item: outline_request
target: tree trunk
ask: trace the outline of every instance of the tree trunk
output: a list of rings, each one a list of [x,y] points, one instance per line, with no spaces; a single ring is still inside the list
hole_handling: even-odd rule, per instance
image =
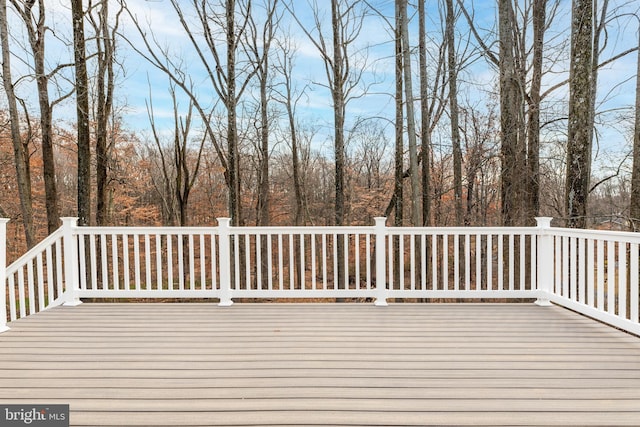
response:
[[[44,57],[43,52],[36,55],[36,78],[38,89],[40,109],[41,134],[42,138],[43,173],[45,192],[45,203],[47,215],[47,228],[49,233],[54,232],[60,225],[60,219],[55,171],[55,163],[53,149],[52,113],[48,93],[48,79],[44,71]]]
[[[417,226],[421,224],[420,194],[418,171],[417,143],[412,83],[411,58],[408,27],[407,0],[399,0],[401,3],[401,30],[403,61],[404,89],[405,93],[407,136],[409,155],[409,167],[411,198],[411,224]]]
[[[419,46],[420,88],[421,122],[421,167],[422,201],[422,225],[427,226],[431,224],[431,196],[430,173],[430,158],[429,158],[431,139],[431,121],[428,98],[427,62],[426,41],[425,0],[419,0],[418,4],[419,26]]]
[[[269,93],[269,86],[271,73],[269,57],[271,53],[271,44],[274,39],[274,31],[277,24],[275,13],[278,0],[270,0],[265,4],[267,17],[262,27],[261,38],[258,39],[258,30],[252,36],[253,40],[251,45],[255,58],[260,97],[260,136],[258,183],[257,224],[265,226],[270,224],[270,210],[271,206],[270,187],[270,155],[269,144],[270,130],[268,109],[270,100]],[[257,28],[254,17],[250,16],[251,28]],[[266,262],[266,252],[263,258]],[[258,45],[262,44],[262,50]],[[263,248],[267,249],[265,244]]]
[[[16,170],[16,177],[20,201],[21,210],[26,242],[29,249],[35,245],[35,237],[33,221],[33,214],[30,171],[28,154],[22,139],[20,128],[20,121],[12,78],[10,61],[11,55],[9,49],[9,37],[7,25],[7,7],[6,0],[0,0],[0,39],[2,51],[2,75],[4,90],[6,94],[9,111],[11,134],[14,152],[14,158]]]
[[[462,155],[460,137],[457,95],[457,62],[456,58],[454,29],[455,21],[455,14],[453,4],[453,0],[446,0],[446,39],[448,58],[449,95],[451,138],[453,154],[454,194],[455,218],[455,226],[461,226],[463,222],[462,191]]]
[[[88,225],[90,221],[91,203],[90,160],[90,138],[89,115],[89,99],[86,55],[85,50],[84,21],[84,14],[82,0],[71,0],[71,9],[73,25],[74,53],[76,81],[77,138],[78,152],[77,156],[78,164],[77,193],[78,225]]]
[[[499,45],[500,57],[499,66],[500,74],[501,144],[502,163],[501,182],[502,218],[505,226],[521,225],[524,220],[523,209],[523,172],[525,165],[525,150],[522,138],[523,120],[521,113],[523,106],[523,97],[516,67],[514,31],[513,8],[510,0],[499,0]]]
[[[268,66],[268,60],[265,56],[264,61],[264,73],[260,77],[260,113],[261,117],[260,122],[260,161],[259,180],[258,203],[258,225],[265,226],[270,224],[270,195],[269,172],[269,130],[268,115],[267,82],[268,76],[267,72]]]
[[[344,61],[342,54],[343,45],[341,27],[341,15],[338,0],[331,0],[331,7],[333,38],[333,75],[332,98],[334,106],[334,145],[335,167],[335,225],[344,225],[345,214],[344,173],[345,164],[344,129],[345,112],[344,73],[343,69]],[[339,236],[337,240],[337,267],[338,289],[345,289],[347,285],[344,279],[345,272],[344,255],[345,248],[343,239]]]
[[[593,70],[592,61],[593,47],[592,43],[593,31],[593,0],[573,0],[572,17],[569,113],[566,171],[565,204],[568,226],[574,228],[586,228],[587,203],[589,187],[591,162],[592,120],[591,106],[593,99],[592,87]]]
[[[298,141],[295,120],[292,109],[288,107],[287,110],[291,135],[292,153],[292,172],[294,184],[295,202],[295,208],[294,225],[303,225],[305,221],[303,221],[306,203],[304,189],[302,180],[302,176],[300,172],[300,162],[298,150]]]
[[[638,46],[637,67],[636,86],[635,109],[634,137],[633,142],[633,160],[631,186],[630,213],[632,230],[640,233],[640,36],[639,34]]]
[[[41,137],[43,164],[43,173],[45,193],[45,204],[47,215],[47,229],[50,234],[60,226],[58,202],[55,174],[55,166],[53,150],[52,109],[50,103],[48,89],[49,77],[45,70],[45,32],[47,28],[45,21],[45,6],[43,0],[38,1],[37,18],[33,11],[34,2],[20,2],[13,0],[12,3],[22,19],[27,31],[30,47],[33,55],[35,76],[37,88],[40,113]]]
[[[533,0],[533,53],[531,86],[528,100],[527,161],[527,194],[528,198],[526,219],[530,226],[535,217],[539,215],[540,206],[539,195],[540,184],[539,179],[540,125],[541,86],[544,42],[544,33],[546,21],[546,10],[547,0]]]
[[[227,93],[225,101],[227,110],[227,133],[228,155],[228,169],[230,185],[229,188],[229,210],[232,220],[231,222],[233,226],[238,226],[242,224],[241,211],[240,164],[239,159],[238,145],[237,122],[236,72],[235,69],[235,58],[238,41],[235,34],[235,0],[226,0],[226,13],[227,73],[226,77],[227,85]]]
[[[306,206],[306,200],[302,175],[301,170],[298,135],[295,114],[295,102],[293,98],[292,76],[291,73],[293,68],[290,53],[288,49],[283,49],[283,59],[280,71],[284,78],[284,102],[289,126],[292,158],[292,174],[295,198],[295,204],[294,225],[303,225]]]
[[[332,0],[331,4],[333,39],[333,76],[332,99],[334,106],[334,145],[335,167],[335,221],[336,225],[343,225],[345,216],[344,177],[344,168],[345,164],[344,151],[344,121],[345,117],[344,92],[344,81],[342,49],[342,37],[340,21],[341,17],[339,7],[338,0]]]
[[[404,208],[403,185],[404,153],[403,132],[404,128],[403,124],[404,120],[403,107],[403,69],[401,19],[401,14],[400,10],[401,6],[400,1],[396,1],[395,55],[395,145],[394,168],[395,174],[394,183],[395,209],[394,225],[399,227],[403,225],[403,212]]]
[[[108,0],[102,0],[99,14],[98,27],[95,31],[101,35],[96,39],[98,56],[97,86],[96,133],[96,222],[99,226],[108,224],[108,193],[107,189],[108,183],[107,169],[108,161],[108,124],[112,109],[113,100],[114,80],[113,68],[114,42],[109,30]]]

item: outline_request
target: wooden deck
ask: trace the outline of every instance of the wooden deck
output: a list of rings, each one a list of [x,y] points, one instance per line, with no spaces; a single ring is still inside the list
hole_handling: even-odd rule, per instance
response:
[[[562,425],[640,425],[640,339],[558,307],[540,307],[530,304],[398,304],[383,308],[360,304],[237,304],[227,309],[211,304],[175,304],[86,304],[76,307],[59,307],[13,322],[10,331],[0,335],[0,403],[69,403],[71,410],[71,425]]]

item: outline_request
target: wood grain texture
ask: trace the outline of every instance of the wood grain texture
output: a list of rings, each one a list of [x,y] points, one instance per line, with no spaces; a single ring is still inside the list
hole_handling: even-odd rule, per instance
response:
[[[72,425],[555,425],[639,425],[640,412],[640,339],[558,307],[539,307],[531,304],[394,304],[384,308],[361,304],[237,304],[227,309],[210,304],[86,304],[76,307],[58,307],[12,323],[10,331],[0,335],[0,403],[69,403]]]

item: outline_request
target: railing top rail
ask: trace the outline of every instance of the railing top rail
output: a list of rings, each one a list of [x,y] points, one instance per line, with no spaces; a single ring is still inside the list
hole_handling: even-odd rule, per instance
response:
[[[281,234],[343,234],[347,233],[351,234],[358,233],[363,234],[368,233],[372,233],[375,231],[375,227],[371,226],[275,226],[271,227],[261,226],[250,226],[248,227],[243,226],[239,227],[230,227],[230,234],[268,234],[272,233]]]
[[[444,234],[453,235],[457,234],[462,235],[470,234],[477,235],[494,235],[499,234],[510,235],[521,234],[530,235],[537,234],[540,229],[536,227],[387,227],[389,234],[401,234],[405,235],[414,234],[421,234],[440,235]]]
[[[89,227],[83,226],[74,228],[75,234],[83,235],[120,234],[133,235],[156,234],[188,235],[191,234],[218,234],[220,226],[199,226],[195,227],[165,226],[140,227],[118,226],[91,226]],[[230,234],[315,234],[348,233],[371,233],[376,229],[371,226],[240,226],[228,228]]]
[[[620,231],[584,229],[575,229],[556,227],[545,228],[537,227],[405,227],[386,226],[384,230],[386,234],[395,235],[536,235],[541,233],[558,236],[577,237],[605,240],[616,240],[631,243],[640,243],[640,233]],[[103,234],[116,235],[142,235],[147,234],[162,235],[219,234],[220,226],[192,226],[188,227],[172,226],[99,226],[74,227],[74,232],[79,235],[99,235]],[[227,228],[232,235],[249,234],[263,235],[272,234],[372,234],[376,232],[376,226],[232,226]],[[34,247],[39,248],[46,247],[59,230]]]
[[[126,234],[131,235],[146,234],[217,234],[220,226],[191,226],[187,227],[173,226],[83,226],[75,228],[75,233],[83,235],[116,234]],[[314,234],[375,233],[375,226],[232,226],[228,228],[231,234]],[[513,234],[536,234],[540,229],[536,227],[404,227],[388,226],[384,229],[390,234],[476,234],[489,235],[502,234],[506,235]],[[553,231],[558,230],[552,227]]]
[[[6,272],[7,276],[12,274],[16,272],[19,268],[32,259],[51,245],[57,240],[63,238],[64,229],[62,226],[55,231],[40,242],[17,259],[11,264],[7,267]]]
[[[602,240],[610,240],[623,241],[629,243],[640,243],[640,233],[621,231],[604,230],[582,229],[578,229],[554,227],[546,230],[550,234],[558,236],[577,237],[588,238]]]
[[[81,235],[119,234],[135,235],[154,234],[218,234],[219,226],[200,226],[194,227],[164,226],[136,227],[128,226],[82,226],[74,228],[75,233]]]

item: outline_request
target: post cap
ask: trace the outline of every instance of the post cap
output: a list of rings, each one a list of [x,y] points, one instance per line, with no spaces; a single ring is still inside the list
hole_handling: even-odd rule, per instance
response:
[[[550,228],[551,226],[551,222],[553,219],[553,217],[535,217],[535,219],[537,223],[537,227],[540,228]]]

